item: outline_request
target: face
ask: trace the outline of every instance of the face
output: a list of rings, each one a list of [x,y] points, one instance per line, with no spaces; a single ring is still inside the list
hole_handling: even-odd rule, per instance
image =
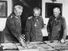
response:
[[[54,8],[53,11],[54,16],[57,17],[60,15],[60,9],[58,8]]]
[[[23,9],[16,8],[15,7],[14,12],[16,16],[21,16],[21,15],[23,11]]]
[[[35,9],[33,10],[34,12],[34,16],[40,16],[40,9]]]

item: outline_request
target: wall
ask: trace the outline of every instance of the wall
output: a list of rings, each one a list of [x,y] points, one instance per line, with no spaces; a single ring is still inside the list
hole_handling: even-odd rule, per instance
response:
[[[7,12],[8,16],[5,18],[0,18],[0,31],[4,31],[3,30],[5,27],[7,17],[9,16],[12,11],[12,0],[0,0],[1,1],[7,1],[7,10],[8,8]],[[56,3],[62,3],[63,5],[62,12],[63,10],[62,14],[65,18],[66,19],[67,29],[67,34],[68,32],[68,22],[67,24],[68,20],[68,0],[57,0]],[[44,20],[44,22],[46,25],[44,29],[42,30],[43,36],[48,36],[47,29],[46,29],[49,18],[45,18],[45,3],[47,2],[51,2],[51,0],[42,0],[42,16]]]
[[[1,1],[7,1],[7,16],[6,18],[0,18],[0,31],[3,31],[4,27],[5,29],[6,20],[8,16],[9,16],[12,11],[12,0],[0,0]]]
[[[54,3],[62,3],[63,5],[62,10],[62,14],[66,21],[67,33],[68,36],[68,22],[67,24],[68,20],[68,0],[58,0]],[[42,16],[44,20],[44,22],[46,25],[47,28],[47,25],[49,18],[45,18],[45,3],[48,2],[52,3],[52,1],[50,0],[42,0]],[[48,34],[47,32],[43,34],[47,34],[45,36],[49,35]],[[46,27],[45,30],[47,30]]]

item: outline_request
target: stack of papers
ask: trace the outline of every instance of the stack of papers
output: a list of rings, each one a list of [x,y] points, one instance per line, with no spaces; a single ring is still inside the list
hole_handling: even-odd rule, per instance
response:
[[[2,49],[17,49],[17,46],[13,43],[3,43],[0,45],[4,48]]]
[[[60,50],[60,49],[64,50],[68,50],[68,42],[64,43],[61,43],[56,41],[52,43],[51,43],[48,41],[46,41],[47,45],[53,48],[53,49],[57,49]]]
[[[28,48],[23,48],[23,47],[18,45],[17,48],[18,46],[19,51],[43,51],[54,50],[54,49],[49,46],[48,45],[41,42],[40,43],[38,42],[30,42],[32,43],[28,44],[27,45]]]
[[[50,41],[45,41],[46,44],[52,47],[53,47],[60,44],[58,41],[54,41],[53,43],[50,43]]]
[[[40,50],[36,47],[38,46],[33,45],[29,45],[28,43],[27,47],[29,48],[25,48],[20,45],[17,46],[19,50],[20,51],[38,51]]]

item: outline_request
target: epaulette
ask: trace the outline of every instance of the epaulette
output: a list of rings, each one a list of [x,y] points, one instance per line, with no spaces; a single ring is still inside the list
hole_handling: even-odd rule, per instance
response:
[[[28,18],[28,19],[32,19],[32,16],[31,16],[29,17]]]
[[[10,16],[10,18],[13,18],[13,16]]]
[[[12,14],[8,17],[13,18],[15,16]]]

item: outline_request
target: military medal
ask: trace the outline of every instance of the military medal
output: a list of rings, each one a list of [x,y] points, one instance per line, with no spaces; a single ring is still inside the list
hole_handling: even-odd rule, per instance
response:
[[[35,22],[34,26],[36,27],[37,25]]]
[[[38,19],[37,19],[34,26],[36,27],[38,23]]]

